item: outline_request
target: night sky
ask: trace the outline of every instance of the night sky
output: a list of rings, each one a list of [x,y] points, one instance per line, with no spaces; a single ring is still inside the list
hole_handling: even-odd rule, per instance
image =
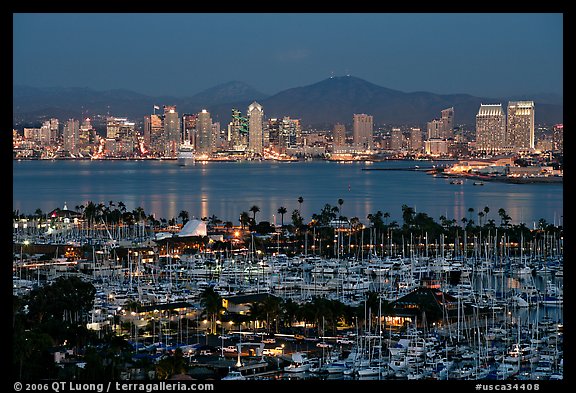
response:
[[[37,87],[89,87],[97,90],[126,89],[149,95],[188,96],[229,81],[241,81],[266,94],[274,94],[284,89],[312,84],[333,76],[353,75],[381,86],[406,92],[425,91],[442,94],[461,93],[491,97],[543,93],[563,94],[563,13],[489,13],[483,14],[435,13],[370,13],[184,13],[14,13],[13,18],[13,84]]]

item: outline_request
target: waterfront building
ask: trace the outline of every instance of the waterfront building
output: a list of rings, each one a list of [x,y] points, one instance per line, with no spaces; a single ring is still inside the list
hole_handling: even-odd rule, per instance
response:
[[[269,146],[279,151],[280,142],[281,120],[277,118],[270,118],[266,123],[265,131],[268,135],[268,140]]]
[[[60,138],[60,133],[59,120],[56,118],[52,118],[47,122],[49,122],[50,134],[50,144],[55,146],[58,142]]]
[[[441,111],[441,115],[442,129],[441,137],[447,139],[453,138],[454,118],[454,108],[450,107]]]
[[[501,104],[481,104],[478,112],[476,116],[476,150],[479,151],[493,154],[503,150],[505,142],[505,119],[503,110]]]
[[[90,145],[96,143],[96,133],[91,124],[91,119],[88,117],[83,120],[83,121],[80,127],[79,132],[79,147],[82,149],[88,149]]]
[[[69,119],[66,123],[64,127],[63,138],[63,150],[67,151],[74,156],[77,152],[79,139],[79,121],[74,119]]]
[[[443,138],[441,136],[443,132],[443,125],[442,121],[438,119],[435,119],[427,123],[427,138],[428,140],[433,139],[439,139]]]
[[[534,101],[511,101],[508,103],[507,114],[507,130],[506,134],[507,138],[506,144],[514,151],[529,150],[534,149]]]
[[[180,144],[181,140],[180,127],[180,121],[178,113],[176,110],[176,106],[164,105],[164,120],[163,124],[164,126],[165,144],[164,157],[176,158],[178,153],[178,148]]]
[[[31,128],[25,127],[23,130],[23,135],[25,139],[33,142],[39,144],[44,144],[41,142],[46,139],[43,135],[43,128]]]
[[[563,152],[563,124],[555,124],[553,128],[552,141],[553,139],[553,150],[556,151]]]
[[[333,131],[333,145],[334,147],[338,147],[345,146],[346,144],[346,132],[345,125],[340,123],[336,123],[334,126]]]
[[[230,148],[237,150],[244,150],[248,143],[248,123],[246,118],[242,116],[241,112],[238,109],[234,108],[232,110],[232,119],[228,126],[228,134],[227,138],[228,142]]]
[[[392,128],[391,132],[390,145],[390,150],[395,151],[399,151],[402,149],[404,140],[403,134],[400,128]]]
[[[264,118],[263,107],[255,101],[249,105],[247,113],[248,113],[248,118],[249,140],[248,148],[251,153],[259,155],[263,155],[264,142],[263,123]]]
[[[109,117],[107,119],[107,127],[105,147],[106,155],[108,156],[117,157],[131,155],[137,143],[137,135],[134,122],[130,122],[127,118]]]
[[[414,152],[420,152],[422,149],[422,132],[420,128],[418,127],[411,127],[410,130],[409,143],[410,149]]]
[[[182,142],[185,143],[189,142],[193,147],[195,144],[196,130],[198,115],[196,114],[184,114],[182,117]]]
[[[365,114],[353,114],[353,144],[357,147],[363,150],[372,150],[374,146],[373,141],[373,116]]]
[[[200,155],[204,155],[208,156],[212,154],[214,149],[213,141],[216,139],[212,137],[213,130],[212,123],[212,119],[210,113],[205,108],[198,114],[196,126],[197,127],[196,140],[196,144],[195,148],[197,153]]]
[[[300,121],[299,119],[292,119],[285,115],[279,125],[279,143],[278,145],[281,151],[282,151],[288,148],[294,148],[301,144],[302,136],[302,131]]]
[[[425,153],[431,155],[440,156],[448,154],[448,141],[445,139],[441,139],[438,138],[434,139],[430,139],[425,142]]]
[[[144,116],[144,141],[145,145],[149,147],[150,152],[155,155],[159,155],[163,151],[164,141],[164,130],[162,116],[154,114]]]

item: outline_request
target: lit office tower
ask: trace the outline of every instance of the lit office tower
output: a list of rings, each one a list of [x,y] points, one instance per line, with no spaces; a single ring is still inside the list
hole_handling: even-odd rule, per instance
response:
[[[397,151],[401,150],[403,146],[403,134],[400,128],[392,128],[391,133],[390,146],[390,150]]]
[[[60,136],[59,131],[59,120],[55,118],[51,118],[49,121],[50,135],[50,144],[56,144],[58,141]]]
[[[248,126],[246,118],[242,117],[241,113],[238,109],[232,108],[232,119],[228,127],[228,135],[227,139],[230,147],[234,149],[241,149],[242,147],[247,145],[248,133]]]
[[[168,105],[164,105],[164,125],[165,145],[164,156],[174,158],[178,155],[178,149],[181,142],[180,125],[180,121],[178,113],[176,110],[176,106]]]
[[[333,132],[333,146],[338,146],[338,147],[347,145],[346,144],[346,132],[345,125],[340,123],[338,123],[334,125]]]
[[[298,144],[301,139],[301,127],[299,119],[292,119],[286,115],[282,120],[280,124],[279,137],[279,145],[281,149],[288,148],[295,148]]]
[[[353,141],[354,145],[358,148],[365,149],[373,149],[373,116],[365,114],[354,114],[353,119]]]
[[[497,152],[503,149],[505,141],[505,119],[503,110],[501,104],[481,104],[478,112],[476,116],[476,150],[491,153]]]
[[[182,117],[182,142],[188,141],[191,145],[195,146],[195,138],[197,119],[197,114],[184,114]]]
[[[410,148],[411,150],[416,152],[421,150],[423,146],[422,141],[422,132],[420,128],[418,127],[412,127],[410,130]]]
[[[269,145],[271,147],[275,150],[279,150],[280,142],[280,136],[281,126],[282,120],[277,118],[272,118],[267,120],[265,128],[265,132],[267,132]]]
[[[79,124],[80,126],[79,120],[69,119],[66,123],[64,127],[63,134],[63,149],[67,151],[72,154],[76,154],[78,149],[79,135]]]
[[[563,124],[555,124],[553,128],[552,140],[553,142],[553,150],[556,151],[563,152]]]
[[[91,124],[91,119],[89,118],[85,118],[82,123],[79,130],[79,143],[80,147],[85,147],[89,145],[90,143],[94,143],[93,132],[93,128]]]
[[[263,123],[264,115],[262,106],[256,102],[249,105],[247,113],[248,117],[249,141],[248,149],[252,153],[262,155],[264,143],[263,142]]]
[[[454,108],[453,107],[441,110],[441,115],[442,129],[441,138],[446,139],[453,138],[454,116]]]
[[[203,154],[208,155],[212,154],[214,148],[212,144],[214,140],[212,133],[213,132],[212,121],[210,114],[206,109],[203,109],[198,115],[196,126],[197,133],[196,134],[196,150],[199,154]]]
[[[443,136],[443,124],[442,120],[436,119],[433,120],[427,123],[427,138],[428,140],[435,139],[443,139],[442,134]]]
[[[43,123],[40,130],[39,141],[40,145],[47,146],[51,145],[51,133],[50,120],[47,120],[43,122]]]
[[[116,139],[119,133],[122,126],[127,120],[127,118],[119,118],[110,116],[107,118],[106,133],[106,138],[111,139]]]
[[[162,118],[160,115],[152,114],[144,116],[144,143],[149,149],[152,154],[157,155],[164,151],[164,131]]]
[[[534,148],[534,101],[511,101],[508,103],[507,114],[507,137],[506,144],[515,151]]]

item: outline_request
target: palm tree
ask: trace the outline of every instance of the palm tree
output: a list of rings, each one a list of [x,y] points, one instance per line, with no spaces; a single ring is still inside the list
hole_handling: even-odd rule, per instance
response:
[[[241,228],[245,230],[245,226],[249,224],[250,220],[249,213],[244,211],[244,212],[241,213],[240,216],[239,220],[241,224]]]
[[[297,201],[298,201],[299,205],[299,209],[298,209],[301,214],[301,206],[304,200],[302,196],[300,196]]]
[[[345,201],[341,198],[339,198],[337,202],[339,206],[339,210],[340,216],[344,215],[342,213],[342,206],[344,202]]]
[[[385,225],[389,224],[388,223],[388,218],[390,217],[390,213],[389,212],[385,212],[383,213],[383,217],[385,220]]]
[[[177,217],[182,219],[182,224],[185,225],[189,220],[189,212],[185,210],[182,210]]]
[[[488,219],[487,216],[490,210],[488,206],[485,206],[483,210],[485,214],[486,220]]]
[[[255,217],[257,212],[260,212],[260,208],[258,206],[254,205],[249,209],[253,214],[253,220],[255,225],[256,223]]]
[[[470,212],[469,222],[473,222],[472,214],[474,213],[474,208],[470,207],[468,210],[469,214]]]
[[[282,228],[284,226],[283,221],[284,214],[287,213],[287,209],[285,207],[281,206],[277,211],[281,216],[281,224]]]
[[[218,316],[223,309],[221,296],[211,287],[207,287],[201,294],[200,299],[200,304],[204,307],[204,311],[210,320],[211,332],[214,333],[216,332],[216,321]]]

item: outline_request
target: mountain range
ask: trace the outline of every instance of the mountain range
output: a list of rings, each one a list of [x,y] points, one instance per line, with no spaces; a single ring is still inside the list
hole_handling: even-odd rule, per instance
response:
[[[404,92],[383,87],[353,76],[330,77],[310,85],[288,89],[272,95],[267,95],[242,82],[233,81],[222,84],[188,97],[150,96],[123,89],[100,91],[87,88],[40,88],[18,85],[13,86],[13,118],[15,124],[34,123],[46,118],[57,117],[61,120],[103,114],[140,120],[147,114],[152,113],[154,105],[176,105],[179,114],[200,112],[204,108],[211,113],[214,122],[219,121],[223,129],[230,120],[232,108],[239,109],[244,115],[249,104],[256,101],[263,106],[266,118],[289,116],[300,120],[305,127],[330,127],[337,122],[350,125],[354,113],[365,113],[373,116],[375,125],[406,125],[425,126],[426,122],[439,118],[441,109],[454,107],[455,124],[466,124],[472,127],[475,123],[475,116],[481,104],[502,103],[505,110],[508,101],[527,99],[535,102],[536,124],[551,124],[563,122],[563,105],[561,96],[542,94],[531,97],[509,97],[501,98],[479,97],[466,94],[438,94],[427,92]]]

